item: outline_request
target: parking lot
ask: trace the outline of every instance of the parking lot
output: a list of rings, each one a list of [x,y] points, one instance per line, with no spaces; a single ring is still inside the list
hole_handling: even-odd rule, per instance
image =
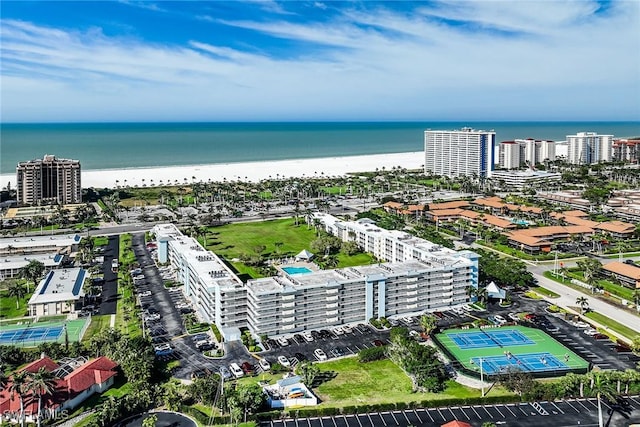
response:
[[[231,363],[250,363],[255,373],[260,371],[257,361],[240,342],[224,343],[225,355],[221,358],[204,357],[201,346],[203,338],[187,335],[182,317],[193,309],[179,288],[165,288],[164,280],[175,280],[169,267],[156,267],[152,256],[153,246],[146,247],[143,234],[134,234],[133,239],[133,249],[141,268],[133,274],[137,294],[143,311],[145,332],[151,336],[154,344],[162,348],[157,357],[167,360],[180,360],[180,366],[173,371],[173,375],[182,379],[190,379],[194,371],[219,372],[221,366],[228,368]],[[631,354],[615,351],[615,343],[603,340],[597,340],[583,333],[583,330],[545,311],[547,303],[525,299],[514,294],[512,307],[503,308],[496,304],[491,305],[489,311],[480,313],[454,309],[436,312],[439,327],[445,328],[474,320],[499,315],[510,321],[509,314],[524,311],[538,313],[543,322],[537,325],[565,345],[593,364],[605,369],[622,369],[633,368],[637,358]],[[367,323],[362,323],[337,331],[333,328],[305,333],[301,332],[278,339],[270,339],[264,344],[265,350],[258,355],[272,364],[279,361],[294,367],[299,361],[308,360],[316,362],[354,355],[366,348],[388,344],[390,330],[377,330]],[[403,326],[410,329],[417,340],[421,341],[419,316],[409,316],[399,319],[390,319],[392,326]],[[163,344],[169,344],[171,351],[166,350]]]
[[[464,421],[474,426],[479,426],[484,422],[492,422],[497,425],[530,427],[592,425],[598,425],[598,408],[596,399],[573,399],[559,402],[541,402],[441,407],[399,411],[393,411],[321,417],[286,419],[263,422],[259,426],[266,427],[368,427],[393,426],[437,427],[454,420]],[[627,398],[631,412],[629,421],[615,411],[611,419],[610,426],[621,426],[640,421],[640,400],[638,396]],[[609,416],[607,412],[610,406],[603,402],[602,406],[605,424]]]

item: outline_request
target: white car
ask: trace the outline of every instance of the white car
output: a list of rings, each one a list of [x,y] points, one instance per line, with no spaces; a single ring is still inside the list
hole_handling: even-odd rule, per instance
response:
[[[154,350],[157,352],[164,352],[172,349],[171,345],[168,343],[163,343],[165,344],[161,344],[154,347]]]
[[[245,375],[243,371],[237,363],[231,363],[229,367],[229,369],[232,374],[235,378],[239,378]]]
[[[149,290],[142,292],[138,295],[141,297],[147,297],[152,295],[152,292]]]
[[[520,320],[519,319],[519,317],[517,313],[511,312],[513,313],[509,313],[508,316],[511,320],[516,321]]]
[[[320,361],[324,361],[327,360],[327,356],[323,350],[321,349],[315,349],[314,352],[315,357]]]
[[[306,331],[301,334],[303,337],[307,342],[311,342],[315,340],[314,339],[312,335],[309,331]]]
[[[343,335],[345,332],[343,328],[338,326],[333,329],[334,334],[337,335]]]
[[[494,318],[495,322],[499,324],[503,324],[507,323],[506,319],[500,315],[495,315]]]
[[[268,371],[271,369],[271,365],[265,358],[259,360],[259,365],[263,371]]]
[[[592,336],[598,334],[598,331],[596,329],[592,328],[588,328],[586,329],[582,332],[586,335]]]
[[[581,321],[576,321],[578,322],[573,322],[573,325],[577,328],[583,329],[584,328],[590,328],[590,326],[588,323]]]
[[[281,337],[277,339],[277,341],[279,345],[284,347],[289,345],[289,341],[288,339],[284,337]]]
[[[285,367],[290,367],[291,364],[287,357],[283,355],[279,355],[277,359],[279,364]]]
[[[341,327],[345,334],[347,334],[352,333],[352,329],[349,325],[345,325]]]
[[[147,321],[153,321],[160,320],[161,317],[159,313],[151,313],[153,314],[148,314],[144,316],[144,320]]]

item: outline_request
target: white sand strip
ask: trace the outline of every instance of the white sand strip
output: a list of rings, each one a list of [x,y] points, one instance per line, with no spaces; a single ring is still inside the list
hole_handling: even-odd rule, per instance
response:
[[[195,182],[222,181],[234,181],[238,180],[256,182],[264,179],[273,178],[339,176],[352,172],[365,172],[385,169],[390,171],[394,166],[409,169],[420,169],[424,163],[424,152],[406,152],[400,153],[306,159],[296,159],[271,161],[180,166],[100,170],[82,170],[82,188],[112,188],[116,186],[130,186],[180,184]],[[0,186],[4,188],[9,182],[14,189],[17,181],[15,174],[1,174],[0,179]]]

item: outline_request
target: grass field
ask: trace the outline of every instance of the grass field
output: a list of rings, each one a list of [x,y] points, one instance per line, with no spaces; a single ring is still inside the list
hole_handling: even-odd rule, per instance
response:
[[[211,228],[207,236],[206,247],[231,263],[240,274],[247,274],[253,278],[264,277],[257,269],[239,262],[233,262],[233,258],[240,258],[242,254],[255,255],[258,248],[262,246],[266,249],[258,254],[264,257],[289,257],[294,256],[304,249],[310,250],[310,243],[317,238],[315,229],[309,228],[303,220],[299,218],[299,225],[295,226],[295,220],[289,218],[266,221],[232,224]],[[373,258],[368,254],[358,254],[351,256],[340,253],[338,257],[338,267],[346,267],[374,263]],[[203,245],[205,240],[200,236],[199,240]],[[276,247],[276,243],[282,244]]]
[[[527,354],[538,353],[549,353],[564,363],[571,369],[584,369],[588,367],[588,363],[570,350],[542,331],[536,329],[519,326],[510,326],[485,330],[485,332],[506,332],[513,331],[520,333],[534,343],[532,344],[493,346],[466,348],[462,348],[452,340],[452,338],[446,334],[476,334],[483,330],[477,329],[470,329],[466,330],[458,329],[450,329],[436,335],[438,339],[460,363],[470,370],[478,370],[477,366],[471,363],[472,358],[488,357],[487,358],[504,356],[504,352],[508,351],[517,358]],[[569,356],[568,361],[564,361],[565,355]]]
[[[18,308],[16,305],[16,298],[9,296],[7,290],[2,290],[0,293],[0,318],[5,319],[9,319],[26,316],[28,313],[28,307],[27,303],[32,294],[32,292],[26,295],[24,298],[20,299]],[[33,284],[30,285],[30,290],[33,291]]]
[[[444,392],[440,393],[413,393],[411,381],[407,375],[390,360],[384,360],[366,363],[360,363],[356,357],[351,357],[318,364],[323,372],[328,371],[334,373],[335,377],[320,385],[314,390],[322,401],[322,406],[335,407],[341,407],[353,405],[432,400],[434,401],[455,398],[480,397],[480,390],[469,388],[450,380]],[[510,393],[502,388],[494,388],[491,395],[505,395]]]
[[[625,337],[631,340],[636,336],[640,336],[640,333],[632,329],[613,320],[606,316],[596,312],[590,311],[585,314],[585,317],[589,318],[597,322],[602,325],[607,327]]]
[[[88,342],[92,337],[100,332],[100,331],[108,329],[110,325],[110,315],[96,315],[92,317],[91,323],[89,326],[83,338],[83,342]]]
[[[558,298],[560,295],[550,290],[543,287],[537,286],[530,288],[530,289],[535,292],[549,297],[552,298]]]

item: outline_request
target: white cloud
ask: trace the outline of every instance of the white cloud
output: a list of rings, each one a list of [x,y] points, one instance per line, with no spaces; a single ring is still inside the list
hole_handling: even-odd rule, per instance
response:
[[[230,25],[315,46],[283,59],[255,50],[248,52],[195,39],[183,47],[147,43],[137,39],[107,37],[97,28],[84,32],[73,32],[12,20],[2,20],[2,112],[4,121],[73,120],[158,120],[437,119],[604,119],[638,119],[640,86],[640,57],[631,53],[640,51],[635,25],[640,9],[638,3],[622,2],[604,16],[593,16],[594,4],[587,2],[518,3],[518,8],[507,2],[455,2],[431,8],[423,7],[416,14],[404,14],[382,8],[366,13],[355,9],[345,10],[331,22],[296,24],[282,19],[276,22],[232,21]],[[472,21],[481,27],[455,28],[441,20]],[[523,34],[515,37],[482,30],[484,26]]]

